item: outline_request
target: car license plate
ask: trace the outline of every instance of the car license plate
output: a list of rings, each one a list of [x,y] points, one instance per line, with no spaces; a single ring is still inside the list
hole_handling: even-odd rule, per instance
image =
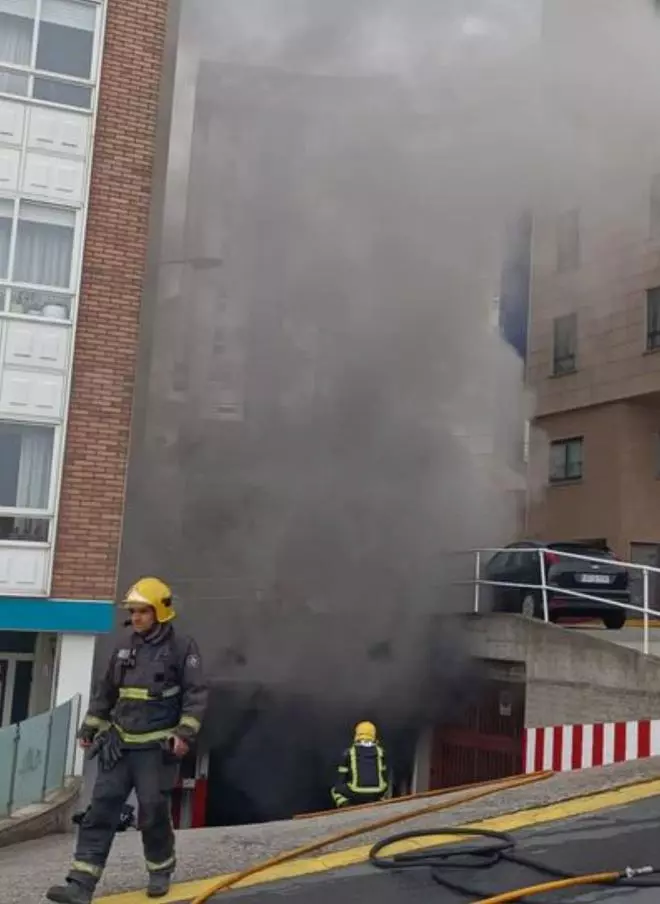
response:
[[[576,576],[580,582],[585,583],[604,585],[611,583],[611,576],[604,574],[580,574]]]

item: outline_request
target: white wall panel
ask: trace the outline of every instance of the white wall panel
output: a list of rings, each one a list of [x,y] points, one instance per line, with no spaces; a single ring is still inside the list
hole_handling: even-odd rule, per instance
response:
[[[68,111],[43,109],[35,107],[29,112],[28,127],[28,148],[35,150],[50,151],[81,157],[86,155],[90,123],[89,117],[76,114]]]
[[[0,107],[0,192],[8,196],[17,195],[80,209],[86,204],[89,189],[88,178],[92,163],[91,139],[96,118],[96,108],[89,116],[78,111],[42,107],[37,103],[29,103],[1,98]],[[38,423],[44,420],[61,424],[65,417],[69,381],[68,374],[73,364],[74,327],[63,324],[62,330],[55,325],[0,316],[0,417]],[[0,594],[19,596],[45,595],[49,593],[53,555],[51,547],[30,548],[11,546],[0,540]],[[97,67],[103,42],[104,21],[107,11],[107,0],[99,3],[93,81],[99,81]],[[74,248],[73,284],[78,288],[85,235],[82,229]],[[61,449],[56,449],[53,466],[56,498],[62,469]],[[93,639],[86,657],[91,660],[93,653]],[[52,538],[57,533],[56,517],[51,532]],[[87,14],[86,5],[80,5],[80,14]],[[70,646],[64,653],[78,655]],[[12,313],[24,313],[16,304]],[[60,316],[51,310],[49,317]],[[99,95],[95,91],[94,106]]]
[[[23,548],[18,545],[6,547],[0,546],[0,594],[19,595],[42,595],[47,592],[45,584],[48,567],[50,552],[49,547],[39,548]]]
[[[84,162],[80,160],[69,160],[59,157],[28,151],[26,156],[22,186],[22,191],[28,194],[44,196],[44,198],[78,204],[82,201],[84,178]]]
[[[29,419],[34,418],[62,418],[65,381],[63,374],[49,374],[6,367],[3,370],[0,385],[0,417],[7,415]]]
[[[92,681],[95,646],[95,637],[91,635],[63,634],[59,636],[57,680],[54,705],[59,706],[79,694],[82,696],[79,716],[80,720],[87,711]],[[76,755],[74,773],[82,776],[84,761],[82,752],[75,744]],[[75,735],[79,725],[74,723],[71,727]]]
[[[71,330],[67,327],[57,327],[38,323],[16,321],[7,323],[4,363],[13,366],[23,366],[33,368],[45,368],[62,371],[66,370],[68,359],[68,353]]]
[[[17,190],[20,161],[20,153],[19,149],[8,148],[0,147],[0,191],[5,192],[14,192]]]
[[[0,143],[4,144],[19,145],[22,143],[26,114],[26,107],[20,103],[0,99]]]

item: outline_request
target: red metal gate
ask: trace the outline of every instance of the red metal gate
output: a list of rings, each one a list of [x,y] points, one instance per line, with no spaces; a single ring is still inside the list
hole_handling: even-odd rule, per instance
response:
[[[178,829],[191,828],[198,828],[206,826],[206,816],[208,773],[208,754],[204,749],[196,754],[189,754],[181,765],[179,780],[172,796],[172,820],[174,827]]]
[[[430,783],[431,790],[500,778],[522,773],[525,700],[524,665],[519,663],[484,662],[472,697],[461,718],[452,724],[437,726],[434,731],[431,756]]]

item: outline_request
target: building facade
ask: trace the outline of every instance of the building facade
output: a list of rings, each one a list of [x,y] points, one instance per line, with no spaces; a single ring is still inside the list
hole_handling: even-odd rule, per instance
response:
[[[159,98],[168,15],[168,0],[0,0],[0,726],[25,718],[89,689],[96,635],[112,630],[123,509],[139,323],[147,252]]]
[[[608,545],[621,558],[660,567],[660,227],[660,135],[657,124],[643,115],[641,98],[628,102],[625,87],[618,96],[607,80],[621,77],[615,63],[603,67],[602,78],[581,96],[573,84],[569,112],[580,119],[582,132],[572,148],[572,162],[559,177],[550,179],[552,200],[545,197],[534,212],[527,380],[537,399],[532,433],[526,535],[541,539],[590,541]],[[616,60],[622,34],[639,34],[635,58],[630,60],[631,78],[643,85],[646,62],[658,41],[649,3],[604,4],[595,20],[599,23],[598,45],[604,59]],[[547,36],[561,42],[567,70],[576,78],[573,66],[584,45],[579,38],[582,21],[577,9],[597,15],[588,0],[569,9],[547,3],[546,26]],[[558,95],[565,103],[571,86],[559,78]],[[574,39],[565,41],[570,23]]]

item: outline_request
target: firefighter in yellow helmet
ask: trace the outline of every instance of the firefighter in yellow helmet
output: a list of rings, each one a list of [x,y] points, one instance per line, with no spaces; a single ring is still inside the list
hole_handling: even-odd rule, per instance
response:
[[[330,791],[336,807],[342,807],[376,802],[383,799],[388,789],[387,765],[385,751],[378,741],[377,730],[372,722],[360,722],[355,727],[353,744],[345,751],[338,769],[338,777],[336,785]]]
[[[106,671],[94,691],[79,733],[80,745],[97,758],[99,768],[91,802],[79,828],[75,855],[64,885],[51,887],[45,897],[58,904],[89,904],[104,869],[125,802],[134,788],[138,799],[139,823],[149,878],[147,896],[156,898],[167,894],[175,864],[174,836],[169,803],[177,779],[178,763],[194,745],[207,704],[207,692],[198,645],[191,637],[176,634],[171,623],[176,615],[170,588],[158,578],[148,577],[137,581],[129,590],[121,605],[130,612],[131,634],[113,650]]]

